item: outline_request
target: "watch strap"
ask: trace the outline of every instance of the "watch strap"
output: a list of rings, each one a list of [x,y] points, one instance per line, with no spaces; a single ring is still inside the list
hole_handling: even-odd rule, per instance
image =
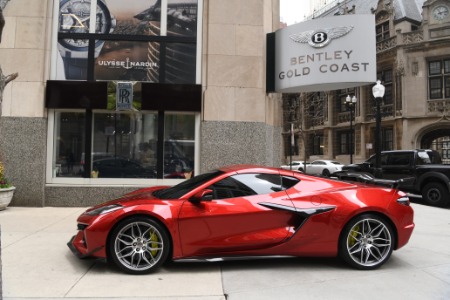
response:
[[[63,57],[64,68],[65,72],[66,79],[71,79],[86,80],[87,78],[87,69],[88,67],[86,58],[79,58]]]

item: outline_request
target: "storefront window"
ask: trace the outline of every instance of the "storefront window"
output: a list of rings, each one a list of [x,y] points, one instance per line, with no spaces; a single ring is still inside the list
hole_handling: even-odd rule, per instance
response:
[[[83,155],[85,144],[85,113],[77,112],[55,112],[55,130],[53,167],[53,177],[82,177],[83,159]]]
[[[189,178],[192,176],[194,169],[194,153],[195,149],[194,145],[195,133],[195,116],[192,114],[175,114],[165,113],[164,148],[164,178]]]
[[[59,54],[56,58],[51,80],[47,86],[46,107],[54,118],[54,128],[50,130],[54,145],[52,151],[52,177],[49,170],[47,176],[55,183],[103,184],[101,178],[186,178],[192,175],[194,168],[196,123],[201,107],[201,86],[197,84],[198,53],[197,44],[198,0],[59,0],[54,3],[59,9],[57,42]],[[107,184],[121,182],[132,183],[136,180],[108,180]],[[59,177],[80,177],[71,180]],[[162,12],[167,12],[166,16],[161,16]]]
[[[94,177],[103,178],[156,178],[157,148],[157,140],[158,118],[156,113],[149,113],[145,114],[137,113],[94,113],[93,136],[92,168]]]

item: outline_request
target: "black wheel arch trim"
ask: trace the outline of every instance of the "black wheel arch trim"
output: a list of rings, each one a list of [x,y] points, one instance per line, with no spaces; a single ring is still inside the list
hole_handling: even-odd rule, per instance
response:
[[[444,174],[439,172],[431,171],[432,172],[423,173],[425,174],[421,175],[417,183],[416,189],[419,191],[423,191],[422,190],[426,184],[433,182],[434,183],[440,183],[447,187],[446,188],[450,193],[450,178],[448,177]]]

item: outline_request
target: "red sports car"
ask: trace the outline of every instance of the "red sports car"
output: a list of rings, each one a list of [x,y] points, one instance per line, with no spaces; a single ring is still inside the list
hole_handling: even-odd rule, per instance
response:
[[[338,255],[351,266],[360,269],[374,269],[386,262],[393,251],[403,246],[408,242],[414,228],[413,210],[409,205],[409,199],[404,193],[394,188],[376,186],[372,184],[352,183],[311,176],[287,170],[248,165],[226,167],[196,176],[172,187],[156,187],[141,189],[125,195],[117,199],[89,209],[78,218],[78,232],[68,244],[72,251],[79,257],[94,257],[107,258],[125,272],[136,274],[148,273],[158,268],[167,260],[229,258],[256,256],[297,256],[332,257]]]

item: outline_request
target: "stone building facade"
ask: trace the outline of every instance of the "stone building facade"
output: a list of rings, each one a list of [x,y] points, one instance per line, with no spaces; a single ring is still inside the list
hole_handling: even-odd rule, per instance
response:
[[[445,163],[450,163],[450,120],[449,116],[450,102],[450,1],[446,0],[355,0],[337,1],[333,7],[317,17],[324,17],[345,14],[375,14],[377,42],[377,77],[387,89],[381,106],[382,150],[432,148],[440,151]],[[303,94],[284,94],[284,124],[285,158],[289,160],[289,125],[294,122],[296,126],[296,138],[298,147],[293,148],[294,158],[312,160],[320,158],[335,159],[344,163],[350,163],[350,153],[354,162],[362,162],[375,153],[375,99],[372,97],[372,85],[351,89]],[[356,96],[357,101],[352,115],[346,103],[347,96]],[[350,124],[350,116],[355,116]]]
[[[6,23],[0,48],[0,63],[6,75],[18,71],[19,77],[7,86],[4,93],[3,114],[0,120],[0,156],[5,165],[7,178],[17,187],[11,206],[83,206],[92,205],[142,186],[175,184],[188,177],[222,165],[244,163],[280,166],[282,158],[282,103],[280,95],[265,93],[265,41],[267,33],[275,31],[279,25],[279,0],[226,1],[216,0],[119,0],[100,0],[96,2],[71,0],[11,0],[4,11]],[[150,146],[154,146],[152,157],[117,173],[117,169],[108,169],[101,163],[110,160],[132,163],[142,158]],[[125,89],[119,89],[118,81],[131,84],[135,102],[127,111],[119,111],[119,93],[130,93]],[[137,10],[125,20],[125,16],[134,6]],[[105,7],[116,11],[110,14],[102,11]],[[78,52],[82,47],[85,51],[84,57]],[[142,66],[149,68],[148,72],[142,72]],[[120,10],[124,2],[129,7]],[[143,62],[136,58],[144,56]],[[96,22],[86,21],[96,18]]]

